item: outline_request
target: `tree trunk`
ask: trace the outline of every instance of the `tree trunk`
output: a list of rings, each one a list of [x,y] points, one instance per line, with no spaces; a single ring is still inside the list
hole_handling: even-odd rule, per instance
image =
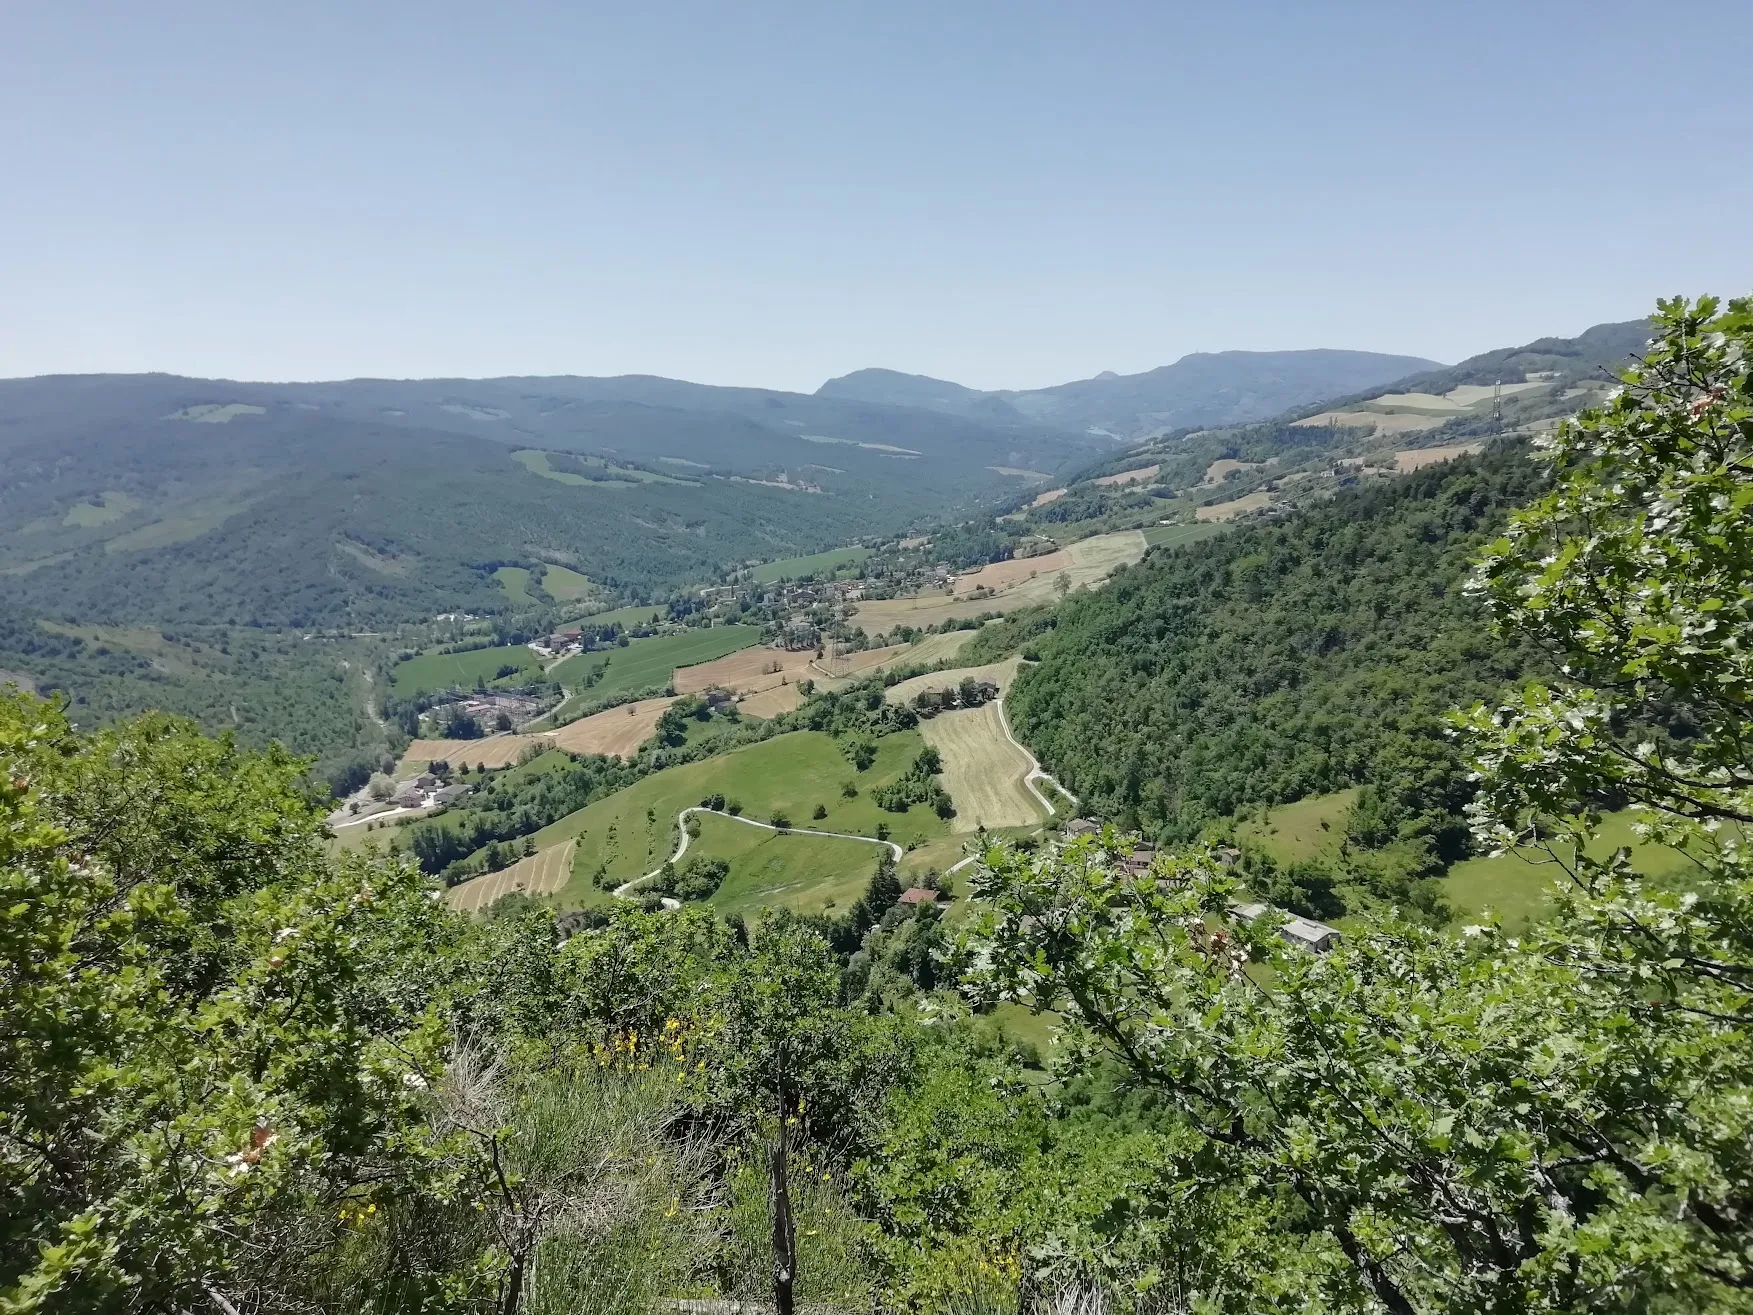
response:
[[[784,1101],[782,1097],[778,1131],[769,1153],[774,1289],[776,1315],[793,1315],[793,1288],[796,1271],[796,1238],[788,1187],[788,1127]]]

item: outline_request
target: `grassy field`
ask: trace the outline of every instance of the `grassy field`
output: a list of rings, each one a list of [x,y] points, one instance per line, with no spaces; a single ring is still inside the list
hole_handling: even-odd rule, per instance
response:
[[[662,696],[611,708],[567,724],[554,733],[554,743],[560,748],[579,753],[632,757],[637,747],[652,735],[662,714],[676,700],[670,696]]]
[[[1020,667],[1021,656],[1014,656],[995,663],[972,667],[953,668],[912,677],[888,687],[883,694],[888,703],[902,705],[909,703],[919,694],[928,690],[939,691],[955,687],[965,678],[971,677],[980,682],[991,682],[998,686],[1001,695],[1007,692]]]
[[[1518,929],[1540,915],[1548,903],[1548,887],[1561,872],[1536,851],[1468,859],[1451,867],[1443,888],[1455,912],[1456,925],[1478,919],[1488,908],[1498,913],[1507,928]],[[1245,822],[1238,830],[1238,839],[1259,846],[1282,864],[1337,855],[1345,814],[1356,797],[1356,789],[1309,798],[1273,809],[1264,821]],[[1634,866],[1653,877],[1684,869],[1689,860],[1668,848],[1640,844],[1630,830],[1635,816],[1628,811],[1606,815],[1602,824],[1598,853],[1603,856],[1621,844],[1632,848]]]
[[[179,515],[158,520],[106,541],[103,548],[106,553],[141,551],[171,546],[195,539],[218,527],[231,517],[247,509],[248,502],[217,501],[190,506]]]
[[[1028,826],[1041,820],[1043,811],[1023,783],[1029,768],[1028,759],[1005,735],[996,701],[978,708],[947,712],[920,723],[920,733],[927,742],[939,750],[943,761],[942,782],[958,810],[951,826],[960,834],[981,828]]]
[[[663,620],[664,608],[654,605],[630,605],[585,617],[578,624],[600,627],[615,625],[630,628]]]
[[[1518,928],[1539,917],[1548,906],[1550,886],[1563,873],[1536,850],[1466,860],[1451,868],[1445,887],[1459,923],[1476,919],[1489,908],[1497,913],[1508,928]],[[1645,844],[1637,839],[1631,830],[1636,815],[1627,810],[1604,816],[1595,848],[1591,852],[1602,858],[1621,845],[1631,848],[1633,866],[1646,875],[1657,877],[1686,870],[1692,864],[1683,854],[1665,847]]]
[[[847,547],[806,556],[784,559],[763,564],[753,571],[752,577],[755,581],[765,583],[787,578],[798,578],[802,576],[837,572],[843,567],[864,561],[871,553],[870,549],[859,547]]]
[[[1142,532],[1149,547],[1177,547],[1196,542],[1224,532],[1227,527],[1221,523],[1207,521],[1187,524],[1162,525],[1147,527]]]
[[[980,598],[951,597],[940,592],[916,597],[862,602],[856,606],[856,620],[869,633],[887,632],[897,624],[918,627],[936,626],[947,620],[970,618],[989,613],[1003,613],[1038,603],[1053,602],[1058,596],[1056,585],[1062,574],[1069,578],[1070,587],[1096,586],[1117,566],[1137,561],[1143,554],[1147,543],[1139,530],[1127,530],[1076,541],[1063,549],[1063,568],[1025,578],[992,595]]]
[[[593,480],[574,472],[553,470],[546,451],[533,449],[513,451],[512,457],[532,473],[547,479],[574,486],[595,485],[599,487],[612,488],[619,484],[658,483],[681,484],[689,482],[655,472],[633,468],[616,466],[602,459],[578,454],[579,458],[600,472],[600,479]]]
[[[710,902],[724,913],[748,913],[758,909],[782,906],[806,913],[840,911],[861,896],[885,849],[877,845],[846,839],[778,833],[749,826],[724,817],[700,816],[701,835],[690,843],[688,858],[724,859],[730,866],[728,877]],[[804,822],[799,825],[819,826],[824,824]]]
[[[101,526],[123,518],[138,508],[140,504],[123,492],[105,491],[95,500],[82,501],[73,505],[66,513],[62,521],[62,525],[89,528]]]
[[[716,626],[632,641],[626,648],[615,648],[577,655],[564,660],[549,671],[549,677],[569,689],[583,687],[591,670],[607,666],[599,680],[587,688],[590,698],[669,684],[676,668],[706,662],[749,647],[760,639],[760,629],[750,626]]]
[[[526,857],[500,871],[473,878],[448,889],[444,895],[446,902],[459,911],[478,912],[506,894],[520,892],[535,896],[549,895],[559,890],[569,877],[573,864],[573,844],[569,842]]]
[[[394,687],[397,694],[406,696],[420,690],[435,692],[452,687],[473,688],[479,678],[492,683],[500,666],[515,665],[523,674],[540,675],[540,659],[525,645],[508,645],[449,654],[427,653],[398,664],[394,672]]]
[[[863,774],[855,771],[832,736],[815,732],[793,732],[713,758],[660,771],[537,832],[537,848],[545,848],[575,838],[579,841],[573,880],[562,895],[564,904],[590,903],[598,897],[589,880],[600,863],[616,884],[653,870],[674,850],[676,813],[716,791],[742,803],[746,816],[766,822],[775,808],[783,809],[795,825],[872,836],[880,823],[886,823],[898,844],[945,835],[949,826],[929,809],[917,806],[902,814],[883,813],[871,800],[872,789],[902,776],[924,744],[917,731],[879,738],[877,760]],[[840,787],[849,780],[857,785],[859,797],[845,800]],[[827,808],[826,819],[811,819],[817,803]]]
[[[1312,859],[1326,850],[1337,852],[1345,815],[1355,801],[1358,790],[1349,789],[1326,795],[1314,796],[1272,809],[1264,821],[1251,821],[1238,826],[1238,838],[1244,843],[1256,845],[1277,861],[1284,864]]]
[[[558,601],[566,602],[588,597],[595,592],[595,587],[587,577],[565,566],[550,563],[545,566],[543,589],[551,597]]]
[[[1226,502],[1203,505],[1197,508],[1195,514],[1199,522],[1220,522],[1229,520],[1248,513],[1264,509],[1273,503],[1272,493],[1264,491],[1257,491]]]
[[[529,592],[530,571],[524,568],[507,566],[498,568],[492,573],[495,579],[513,602],[526,605],[534,605],[538,600]]]

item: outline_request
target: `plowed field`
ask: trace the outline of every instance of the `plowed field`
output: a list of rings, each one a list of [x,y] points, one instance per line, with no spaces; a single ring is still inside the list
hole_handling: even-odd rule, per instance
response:
[[[611,755],[630,759],[638,746],[651,736],[662,713],[676,700],[665,695],[608,709],[571,723],[554,733],[553,742],[556,747],[577,753]]]
[[[576,843],[570,839],[562,844],[550,847],[497,872],[470,879],[445,891],[444,899],[455,909],[466,912],[480,911],[501,897],[516,892],[539,896],[554,894],[565,885],[571,874]]]

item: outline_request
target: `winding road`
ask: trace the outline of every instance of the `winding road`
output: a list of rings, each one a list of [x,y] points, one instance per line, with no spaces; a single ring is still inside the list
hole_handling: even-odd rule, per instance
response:
[[[1050,774],[1046,773],[1032,752],[1019,742],[1010,728],[1002,697],[997,700],[999,721],[1007,739],[1027,760],[1030,766],[1024,780],[1025,786],[1042,805],[1050,816],[1056,816],[1059,808],[1037,787],[1036,782],[1042,780],[1048,781],[1075,807],[1079,805],[1079,799],[1068,790]]]
[[[780,827],[741,816],[698,806],[690,806],[677,813],[676,819],[680,832],[680,843],[667,861],[671,864],[679,862],[687,852],[692,838],[686,827],[688,817],[699,814],[709,814],[752,827],[778,833],[848,839],[887,847],[898,863],[904,855],[904,849],[895,842],[860,835],[797,827]],[[662,866],[614,888],[612,893],[619,898],[633,899],[637,887],[661,875]],[[680,908],[680,902],[666,895],[662,900],[665,909]]]
[[[667,863],[676,864],[686,855],[692,838],[686,824],[689,817],[700,814],[710,814],[754,828],[775,832],[852,840],[887,847],[897,863],[904,857],[904,849],[895,842],[861,835],[798,827],[781,827],[698,805],[679,810],[676,819],[681,839]],[[1051,817],[1057,814],[1058,808],[1036,785],[1037,781],[1048,781],[1076,807],[1079,799],[1042,768],[1032,752],[1018,741],[1011,730],[1001,697],[997,703],[1000,724],[1007,739],[1027,759],[1029,767],[1023,783]],[[662,871],[660,867],[615,887],[612,893],[618,898],[632,899],[641,885],[659,876]],[[948,872],[953,873],[975,861],[979,855],[968,855],[949,868]],[[664,895],[662,901],[664,908],[673,910],[680,907],[680,901]]]

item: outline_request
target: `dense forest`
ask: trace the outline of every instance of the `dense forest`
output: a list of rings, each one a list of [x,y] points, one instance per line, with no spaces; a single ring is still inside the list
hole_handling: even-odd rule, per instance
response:
[[[1477,697],[1491,698],[1527,667],[1524,650],[1495,640],[1482,625],[1480,605],[1462,590],[1471,557],[1540,486],[1542,473],[1522,446],[1506,446],[1492,453],[1358,489],[1283,522],[1241,529],[1193,548],[1155,551],[1099,591],[1069,598],[1055,617],[1035,619],[1031,644],[1041,663],[1022,674],[1007,701],[1017,730],[1055,774],[1099,812],[1167,839],[1183,840],[1245,805],[1282,802],[1387,777],[1435,792],[1411,807],[1455,813],[1459,770],[1440,721],[1445,709]]]

